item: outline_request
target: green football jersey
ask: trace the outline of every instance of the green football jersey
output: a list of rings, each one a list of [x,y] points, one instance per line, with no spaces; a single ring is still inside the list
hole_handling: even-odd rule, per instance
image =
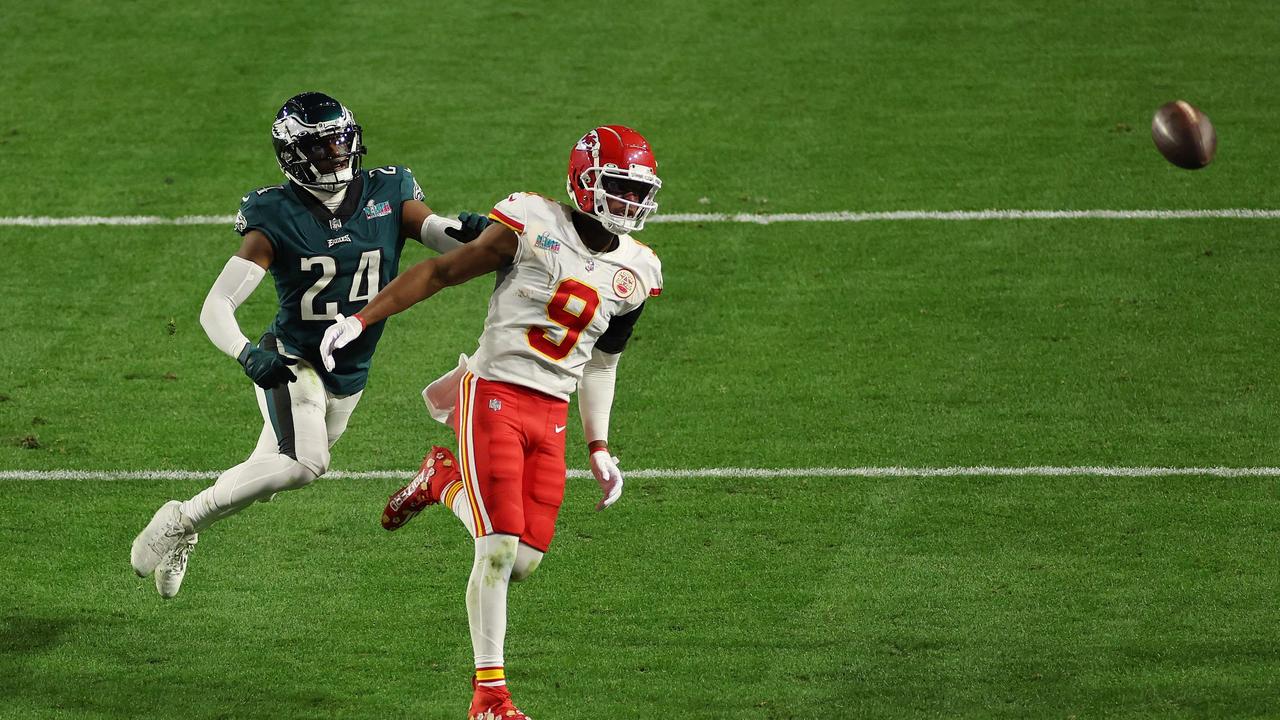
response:
[[[319,357],[319,344],[324,333],[339,312],[347,317],[361,310],[378,291],[396,277],[404,241],[400,232],[403,202],[424,197],[412,173],[405,167],[389,166],[360,171],[347,187],[347,194],[336,212],[331,212],[308,191],[292,183],[258,189],[244,197],[234,227],[241,236],[254,229],[264,232],[273,247],[274,257],[269,269],[273,275],[279,300],[279,311],[268,331],[277,337],[285,350],[311,362],[329,391],[337,395],[349,395],[364,389],[375,348],[384,328],[385,321],[370,325],[353,343],[335,353],[336,369],[327,372]]]

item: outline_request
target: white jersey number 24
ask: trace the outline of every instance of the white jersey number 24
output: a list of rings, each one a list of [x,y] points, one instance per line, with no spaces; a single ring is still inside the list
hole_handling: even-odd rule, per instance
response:
[[[332,281],[337,273],[336,260],[328,255],[301,259],[301,270],[305,272],[317,267],[321,269],[322,274],[310,288],[305,292],[301,301],[301,320],[333,320],[338,313],[337,302],[327,302],[318,311],[315,305],[315,299]],[[380,288],[380,273],[381,249],[368,250],[362,254],[351,284],[348,300],[352,302],[369,301]]]

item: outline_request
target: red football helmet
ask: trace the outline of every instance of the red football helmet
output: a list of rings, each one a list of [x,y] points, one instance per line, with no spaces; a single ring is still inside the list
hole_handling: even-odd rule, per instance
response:
[[[654,156],[645,138],[630,128],[618,125],[596,127],[582,137],[571,152],[566,189],[579,210],[598,219],[605,228],[616,235],[641,230],[646,220],[657,207],[654,198],[661,185]]]

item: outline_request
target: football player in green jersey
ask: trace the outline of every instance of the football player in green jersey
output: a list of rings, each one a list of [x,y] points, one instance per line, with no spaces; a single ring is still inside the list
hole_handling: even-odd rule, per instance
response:
[[[135,573],[144,577],[154,571],[157,590],[165,598],[176,596],[185,575],[188,556],[200,533],[211,524],[282,491],[303,488],[328,470],[331,445],[341,436],[362,393],[383,322],[369,326],[331,371],[320,362],[318,347],[327,326],[359,310],[396,276],[405,239],[412,238],[441,253],[475,238],[488,222],[485,216],[465,212],[456,220],[440,218],[425,203],[422,191],[409,169],[394,165],[362,170],[362,129],[348,109],[329,95],[306,91],[285,101],[271,126],[276,158],[288,182],[256,190],[244,197],[234,227],[244,240],[210,289],[201,311],[201,324],[215,346],[238,361],[253,381],[264,425],[256,448],[246,461],[222,473],[214,484],[186,501],[172,500],[164,504],[132,543],[131,560]],[[269,271],[273,277],[279,299],[278,315],[257,344],[246,339],[233,314]]]

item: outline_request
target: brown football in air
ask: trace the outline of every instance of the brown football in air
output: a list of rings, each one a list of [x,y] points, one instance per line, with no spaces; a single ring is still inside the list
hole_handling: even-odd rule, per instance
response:
[[[1152,137],[1160,153],[1172,164],[1185,169],[1200,169],[1210,164],[1214,158],[1217,144],[1217,137],[1212,124],[1207,116],[1197,108],[1181,99],[1162,105],[1156,112],[1152,121]]]

